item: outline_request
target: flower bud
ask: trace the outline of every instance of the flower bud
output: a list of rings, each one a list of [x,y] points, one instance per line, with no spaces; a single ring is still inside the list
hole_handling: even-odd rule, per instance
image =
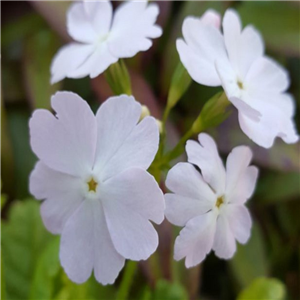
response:
[[[147,106],[145,105],[141,105],[142,109],[141,111],[141,115],[139,121],[143,120],[144,118],[151,115],[151,114]]]

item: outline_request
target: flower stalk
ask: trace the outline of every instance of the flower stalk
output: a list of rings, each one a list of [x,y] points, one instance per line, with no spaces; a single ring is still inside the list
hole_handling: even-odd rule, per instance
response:
[[[171,84],[168,95],[167,103],[166,108],[164,112],[162,121],[163,123],[163,127],[165,130],[165,124],[171,110],[177,103],[186,91],[190,85],[191,83],[191,78],[180,60],[178,64],[179,65],[177,65],[172,77]]]
[[[129,73],[125,64],[123,60],[119,60],[119,61],[113,64],[108,68],[104,74],[105,74],[106,81],[107,81],[114,94],[117,95],[123,94],[132,95],[131,82]]]
[[[123,300],[128,299],[128,296],[134,279],[134,275],[137,269],[138,263],[135,261],[128,260],[126,264],[123,276],[116,298],[116,300]]]
[[[175,159],[183,153],[185,144],[188,139],[194,135],[204,131],[208,128],[217,126],[225,120],[229,116],[230,112],[225,111],[230,104],[224,92],[219,92],[207,101],[200,113],[190,128],[180,140],[173,150],[172,150],[165,155],[162,160],[163,164],[167,164],[174,159]]]

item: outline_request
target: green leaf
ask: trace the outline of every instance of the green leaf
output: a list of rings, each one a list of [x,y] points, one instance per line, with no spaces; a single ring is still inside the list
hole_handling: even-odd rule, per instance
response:
[[[30,173],[32,170],[36,161],[36,159],[33,153],[30,148],[29,141],[29,134],[28,121],[30,116],[29,112],[21,107],[13,107],[7,111],[7,119],[8,131],[10,135],[10,138],[14,163],[14,175],[12,183],[13,185],[13,197],[18,199],[22,199],[29,196],[28,188],[29,184],[28,178]]]
[[[258,182],[257,190],[256,193],[256,197],[260,200],[259,204],[272,204],[280,202],[287,202],[287,201],[300,198],[300,194],[299,183],[300,173],[298,172],[281,173],[277,172],[271,172],[266,176],[262,177]]]
[[[58,274],[60,270],[59,251],[59,244],[60,240],[59,237],[55,237],[47,246],[37,261],[37,263],[34,274],[33,279],[31,283],[30,295],[29,299],[52,299],[54,291],[55,283],[55,278]]]
[[[24,200],[24,201],[14,203],[9,212],[8,221],[2,221],[2,252],[7,295],[7,299],[28,299],[32,278],[33,280],[37,261],[47,245],[54,238],[51,234],[47,232],[40,217],[39,206],[39,202],[32,200]]]
[[[247,300],[251,299],[260,300],[283,300],[285,296],[286,292],[286,290],[285,286],[280,280],[273,278],[257,278],[245,289],[239,294],[237,300]]]
[[[13,158],[11,141],[8,130],[8,126],[6,117],[6,113],[5,108],[2,101],[1,106],[1,164],[1,170],[2,174],[1,185],[1,192],[2,190],[3,186],[6,193],[12,193],[15,188],[13,181]],[[1,196],[1,207],[5,204],[6,200],[6,196],[2,195]]]
[[[252,24],[256,26],[262,34],[268,48],[277,51],[279,51],[292,56],[299,56],[299,10],[296,3],[291,3],[287,1],[243,1],[239,7],[238,10],[244,25]]]
[[[20,60],[8,58],[9,49],[8,51],[3,51],[3,62],[1,68],[2,83],[2,87],[5,87],[2,92],[3,94],[3,99],[6,104],[13,104],[18,103],[25,100],[26,98],[25,94],[25,90],[23,82],[22,73],[20,70]]]
[[[6,203],[7,199],[7,196],[4,194],[2,194],[2,180],[0,177],[0,211],[2,211],[2,209]]]
[[[177,283],[172,283],[162,279],[157,282],[153,297],[152,299],[155,300],[186,300],[189,298],[187,293],[183,286]]]
[[[50,66],[53,58],[56,53],[59,46],[57,36],[49,30],[41,30],[26,40],[23,59],[24,67],[24,78],[27,95],[31,102],[34,108],[50,108],[51,106],[50,98],[60,87],[62,83],[57,83],[53,85],[50,84]]]
[[[140,298],[142,300],[151,300],[151,291],[149,287],[147,285],[144,289]]]
[[[3,300],[7,299],[6,294],[6,287],[4,273],[3,263],[2,252],[1,253],[1,300]]]
[[[88,281],[84,283],[79,285],[74,283],[69,279],[65,273],[62,273],[61,279],[63,287],[60,290],[52,299],[57,300],[93,300],[104,299],[102,300],[111,299],[115,299],[115,290],[114,286],[109,285],[103,286],[96,281],[93,275],[91,277]]]
[[[250,240],[248,241],[246,245],[237,244],[237,251],[234,257],[229,262],[230,266],[237,281],[242,287],[249,285],[254,279],[260,276],[267,276],[269,267],[268,264],[268,260],[266,256],[264,240],[257,224],[254,223],[252,228]]]
[[[1,42],[2,47],[6,47],[10,45],[12,43],[22,39],[36,31],[38,29],[47,27],[46,26],[46,24],[42,18],[38,15],[34,13],[31,13],[12,21],[6,24],[2,27],[2,31]]]

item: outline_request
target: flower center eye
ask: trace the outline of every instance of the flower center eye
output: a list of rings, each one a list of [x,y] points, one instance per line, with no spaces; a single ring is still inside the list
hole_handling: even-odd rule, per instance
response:
[[[218,198],[215,205],[216,205],[217,208],[221,208],[220,207],[224,202],[224,200],[222,196]]]
[[[100,43],[100,44],[106,40],[108,38],[109,34],[108,32],[107,34],[103,35],[98,38],[98,43]]]
[[[237,82],[238,86],[240,89],[244,89],[243,83],[239,80]]]
[[[98,184],[99,183],[95,181],[94,178],[91,178],[90,181],[87,182],[88,187],[88,191],[91,192],[97,193],[96,192],[97,188]]]

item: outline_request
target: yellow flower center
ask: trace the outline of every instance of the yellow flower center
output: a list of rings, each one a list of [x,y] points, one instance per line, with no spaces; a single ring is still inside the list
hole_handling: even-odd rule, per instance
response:
[[[220,207],[224,202],[224,201],[223,197],[219,197],[216,202],[216,204],[215,204],[217,208],[221,208]]]
[[[91,178],[89,182],[87,182],[88,186],[89,193],[90,192],[96,192],[97,188],[98,182],[95,181],[94,178]]]
[[[244,89],[243,83],[239,80],[237,82],[238,86],[240,89]]]

